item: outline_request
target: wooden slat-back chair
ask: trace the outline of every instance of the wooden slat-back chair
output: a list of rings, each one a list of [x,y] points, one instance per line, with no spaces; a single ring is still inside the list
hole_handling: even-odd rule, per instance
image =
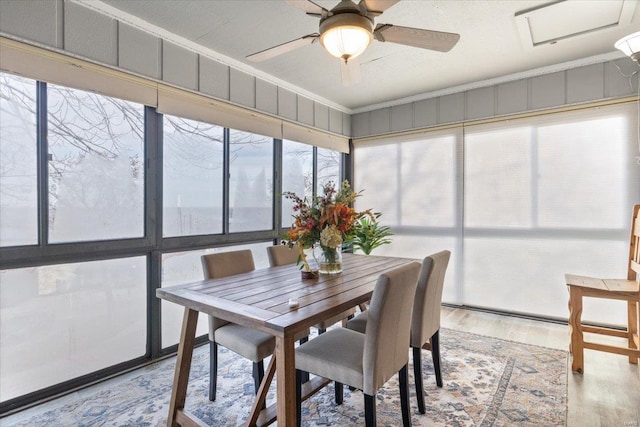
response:
[[[569,323],[571,334],[570,350],[572,354],[572,371],[580,373],[584,372],[584,349],[589,349],[613,353],[628,356],[630,363],[637,364],[640,357],[640,340],[639,336],[640,322],[640,205],[634,205],[631,228],[627,279],[604,279],[566,274],[565,278],[569,293]],[[626,329],[622,330],[585,325],[581,323],[582,306],[582,297],[589,297],[622,300],[627,302],[628,323]],[[627,341],[627,346],[623,347],[584,341],[584,332],[599,334],[623,338]]]

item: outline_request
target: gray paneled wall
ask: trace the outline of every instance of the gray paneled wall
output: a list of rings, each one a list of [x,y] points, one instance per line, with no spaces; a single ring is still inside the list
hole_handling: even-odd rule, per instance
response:
[[[86,8],[74,3],[64,3],[64,49],[70,52],[104,64],[117,65],[118,56],[117,52],[118,48],[118,22],[112,18],[102,15],[97,14]]]
[[[192,90],[199,90],[199,63],[197,54],[167,41],[162,41],[162,74],[161,79],[166,82],[176,86]]]
[[[313,125],[315,120],[314,109],[314,103],[311,99],[297,96],[297,108],[298,116],[297,120],[302,123],[310,125]]]
[[[200,57],[200,92],[221,99],[228,100],[230,97],[230,71],[229,67],[225,65],[205,57]]]
[[[0,34],[72,54],[78,57],[117,68],[240,105],[289,120],[334,133],[350,136],[351,128],[351,118],[348,114],[243,72],[131,26],[79,4],[61,0],[0,0]]]
[[[278,106],[278,110],[281,116],[287,118],[291,120],[298,120],[298,114],[297,99],[296,94],[288,90],[278,87],[277,89],[278,93],[277,96]]]
[[[38,43],[62,49],[64,46],[63,24],[64,18],[64,8],[63,0],[34,0],[30,1],[10,0],[0,0],[0,31]]]
[[[255,84],[255,90],[256,108],[258,109],[275,115],[278,114],[278,87],[275,85],[259,79],[256,79]]]
[[[256,104],[256,90],[255,77],[232,68],[230,70],[230,100],[234,103],[252,108],[254,108]],[[263,96],[267,96],[264,93]]]
[[[123,23],[119,23],[118,28],[118,65],[122,68],[156,79],[160,79],[162,63],[161,59],[163,45],[161,40],[149,34]]]
[[[447,95],[356,114],[352,115],[352,137],[356,138],[405,131],[461,122],[502,116],[576,104],[636,95],[638,90],[638,75],[631,76],[633,72],[638,70],[638,66],[626,57],[613,61],[593,64],[552,73]]]

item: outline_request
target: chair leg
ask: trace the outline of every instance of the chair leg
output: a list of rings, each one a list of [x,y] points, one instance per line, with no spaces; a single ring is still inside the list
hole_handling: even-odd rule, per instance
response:
[[[431,347],[431,351],[432,355],[437,386],[441,389],[443,386],[440,362],[440,356],[439,335],[439,331],[438,329],[430,339]]]
[[[302,381],[302,383],[305,383],[309,381],[309,373],[307,372],[303,372]],[[299,344],[301,345],[307,342],[308,342],[308,336],[305,336],[299,340]]]
[[[253,373],[255,392],[257,396],[261,384],[264,377],[264,362],[262,359],[261,361],[253,363]],[[266,401],[262,408],[262,409],[266,409]]]
[[[341,405],[343,402],[343,393],[344,387],[342,383],[336,382],[334,386],[335,390],[335,401],[337,405]]]
[[[301,423],[301,393],[303,376],[306,372],[296,369],[296,418],[297,426],[300,427]]]
[[[376,427],[377,424],[376,417],[375,396],[371,396],[364,393],[365,418],[365,427]]]
[[[418,407],[420,414],[425,414],[425,407],[423,386],[422,375],[422,356],[421,348],[417,347],[412,347],[413,355],[414,378],[416,391],[416,396]]]
[[[411,418],[409,398],[408,371],[408,365],[404,365],[399,372],[399,383],[401,400],[402,418],[404,427],[411,427]]]
[[[627,301],[628,309],[628,322],[627,326],[628,336],[628,348],[633,349],[640,349],[640,343],[636,344],[638,337],[639,332],[638,319],[639,314],[638,309],[638,303],[634,301]],[[640,363],[640,358],[636,356],[630,355],[629,358],[629,363],[636,364]]]
[[[253,363],[253,372],[254,384],[256,395],[258,391],[261,383],[264,376],[264,363],[262,359],[261,361]]]
[[[216,401],[217,377],[217,362],[218,354],[217,343],[213,341],[209,341],[210,351],[210,369],[209,392],[209,401]]]

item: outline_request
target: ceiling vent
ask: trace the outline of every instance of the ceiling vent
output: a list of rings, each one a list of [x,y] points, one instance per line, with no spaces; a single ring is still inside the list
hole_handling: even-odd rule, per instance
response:
[[[579,1],[564,0],[516,13],[515,19],[518,30],[525,46],[534,47],[546,44],[552,44],[560,40],[566,39],[621,25],[627,25],[631,23],[636,4],[636,0],[605,0]]]

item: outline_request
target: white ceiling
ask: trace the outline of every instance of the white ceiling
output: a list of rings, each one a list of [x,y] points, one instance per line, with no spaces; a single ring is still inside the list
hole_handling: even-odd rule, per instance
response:
[[[381,104],[389,105],[403,98],[410,98],[488,80],[509,79],[532,70],[553,68],[556,64],[594,62],[594,57],[623,57],[613,46],[617,39],[640,29],[640,7],[636,7],[638,0],[627,0],[627,6],[633,9],[626,23],[534,47],[518,29],[515,14],[555,2],[535,0],[502,1],[498,0],[403,0],[386,11],[374,22],[460,33],[460,41],[449,53],[443,53],[395,44],[374,41],[361,56],[361,83],[347,88],[342,85],[338,60],[332,57],[318,44],[309,45],[264,62],[254,63],[244,59],[247,55],[318,31],[318,19],[310,16],[280,0],[76,0],[158,35],[191,47],[242,70],[274,82],[287,84],[291,88],[352,112],[362,111]],[[623,0],[567,0],[576,7],[561,7],[553,24],[562,26],[563,18],[572,23],[575,17],[602,14],[599,4],[623,4]],[[338,0],[314,0],[322,6],[330,10]]]

